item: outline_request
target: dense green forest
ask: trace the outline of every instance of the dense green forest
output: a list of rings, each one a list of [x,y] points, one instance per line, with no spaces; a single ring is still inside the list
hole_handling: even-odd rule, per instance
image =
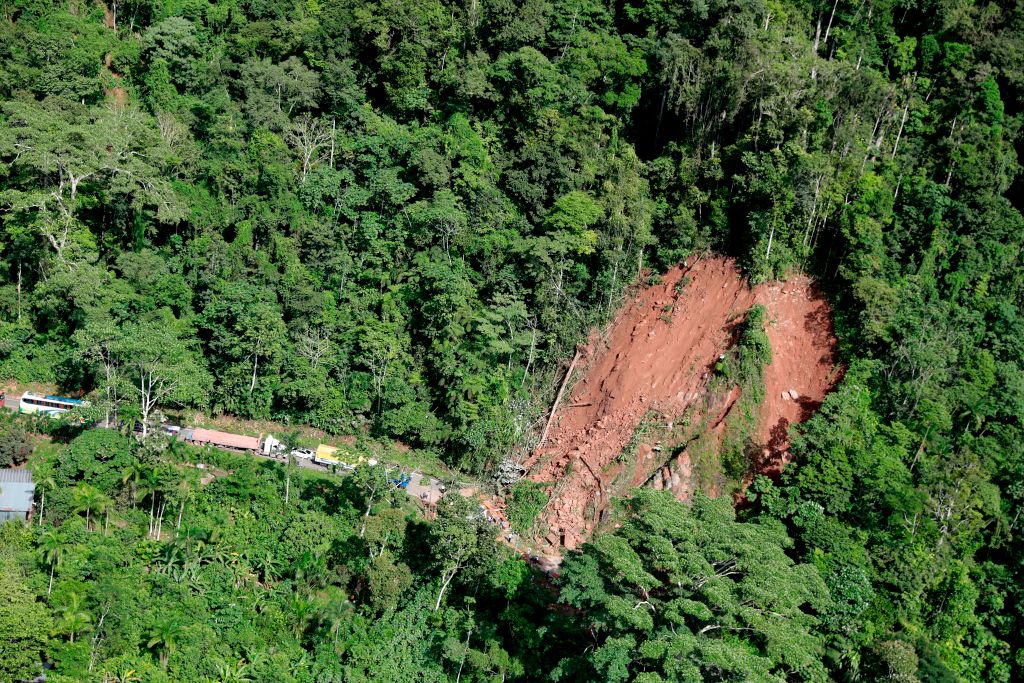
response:
[[[0,525],[0,682],[36,676],[43,661],[51,681],[854,681],[1012,681],[1024,665],[1024,548],[1020,536],[1024,465],[1024,232],[1018,162],[1024,71],[1024,11],[1019,3],[940,0],[630,0],[412,1],[0,0],[0,379],[88,393],[97,414],[149,422],[160,409],[233,414],[403,442],[481,478],[529,449],[566,354],[618,306],[641,274],[708,249],[736,256],[753,282],[801,270],[814,274],[832,299],[846,376],[816,416],[794,434],[794,460],[779,481],[757,479],[743,508],[701,498],[682,506],[664,492],[640,491],[615,514],[618,526],[571,554],[553,579],[513,557],[456,495],[428,523],[367,467],[345,480],[109,431],[62,430],[51,443],[26,434],[27,422],[3,422],[0,464],[31,462],[38,486],[36,523]],[[220,468],[211,481],[189,465],[200,458]]]

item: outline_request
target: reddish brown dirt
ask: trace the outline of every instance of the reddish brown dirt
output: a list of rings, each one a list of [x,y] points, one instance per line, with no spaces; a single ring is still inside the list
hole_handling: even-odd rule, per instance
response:
[[[107,28],[112,30],[116,28],[115,19],[114,15],[111,9],[106,3],[101,0],[97,0],[97,4],[101,7],[104,13],[104,24]]]
[[[122,109],[126,105],[128,95],[126,90],[120,85],[122,78],[121,74],[114,71],[111,66],[112,62],[112,53],[106,53],[104,61],[104,65],[110,73],[115,83],[113,87],[105,90],[106,95],[112,100],[115,109]]]
[[[604,339],[592,339],[585,350],[586,367],[570,395],[559,407],[547,441],[524,463],[532,480],[553,483],[551,500],[542,514],[550,532],[544,540],[552,547],[574,548],[588,536],[609,501],[610,487],[624,473],[634,486],[650,481],[656,488],[670,487],[683,500],[693,491],[690,457],[686,452],[667,465],[656,444],[641,444],[632,463],[618,461],[646,417],[671,431],[682,415],[699,416],[712,435],[720,435],[724,420],[739,394],[735,389],[714,396],[706,390],[715,364],[733,342],[736,325],[755,302],[767,306],[773,361],[766,371],[767,398],[762,408],[760,437],[766,445],[763,465],[785,461],[785,427],[810,415],[835,381],[833,354],[834,341],[828,307],[806,277],[750,289],[732,260],[722,257],[709,257],[667,271],[659,284],[642,290],[619,314]],[[782,389],[798,391],[799,400],[781,398]]]
[[[769,323],[766,330],[772,348],[773,360],[765,369],[766,401],[762,404],[759,422],[761,443],[765,446],[764,461],[758,464],[757,472],[776,475],[788,459],[788,429],[790,425],[807,420],[821,405],[826,394],[841,376],[841,368],[835,355],[836,342],[829,305],[820,292],[806,276],[798,276],[784,283],[771,283],[757,287],[757,302],[765,306]],[[789,392],[796,392],[794,399]]]

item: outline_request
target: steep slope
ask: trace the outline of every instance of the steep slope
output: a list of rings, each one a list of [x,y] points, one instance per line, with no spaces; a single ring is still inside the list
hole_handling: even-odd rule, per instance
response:
[[[761,407],[756,438],[765,446],[760,465],[784,460],[786,426],[807,417],[822,399],[834,380],[831,325],[827,306],[806,277],[750,289],[733,261],[723,257],[707,257],[668,270],[658,284],[642,290],[620,313],[603,339],[593,339],[584,351],[586,366],[568,399],[559,407],[548,438],[525,464],[531,480],[551,483],[551,499],[543,513],[547,545],[574,548],[599,521],[612,496],[638,484],[672,488],[680,498],[686,498],[699,483],[714,495],[724,480],[719,476],[696,481],[691,455],[685,447],[696,438],[719,435],[740,391],[714,382],[714,366],[734,341],[736,328],[752,305],[762,303],[768,311],[768,334],[775,356],[765,375],[767,397]],[[789,390],[799,395],[792,401]]]
[[[770,323],[766,329],[774,357],[765,372],[766,400],[762,405],[759,422],[759,440],[765,447],[765,460],[759,464],[758,471],[771,474],[780,470],[788,455],[788,429],[790,425],[806,420],[820,407],[826,393],[841,377],[842,370],[835,355],[836,338],[833,331],[830,306],[807,276],[798,276],[784,283],[770,283],[757,287],[757,301],[766,307]]]

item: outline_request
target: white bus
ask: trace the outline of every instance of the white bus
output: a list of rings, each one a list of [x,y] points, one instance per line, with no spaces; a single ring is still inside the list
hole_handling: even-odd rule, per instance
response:
[[[54,396],[42,396],[26,391],[21,397],[19,409],[21,413],[43,413],[53,417],[67,412],[75,408],[89,405],[88,401]]]

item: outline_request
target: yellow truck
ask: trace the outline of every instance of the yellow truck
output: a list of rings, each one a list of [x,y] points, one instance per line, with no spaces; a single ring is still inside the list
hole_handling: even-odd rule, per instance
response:
[[[336,447],[324,444],[319,444],[314,454],[313,461],[318,464],[326,466],[339,465],[343,464],[341,460],[337,456],[338,448]]]
[[[313,456],[313,461],[318,464],[325,466],[336,466],[342,469],[350,471],[354,470],[358,465],[366,463],[372,466],[377,464],[377,460],[372,458],[368,459],[361,455],[354,463],[344,462],[339,456],[339,448],[325,444],[319,444]]]

